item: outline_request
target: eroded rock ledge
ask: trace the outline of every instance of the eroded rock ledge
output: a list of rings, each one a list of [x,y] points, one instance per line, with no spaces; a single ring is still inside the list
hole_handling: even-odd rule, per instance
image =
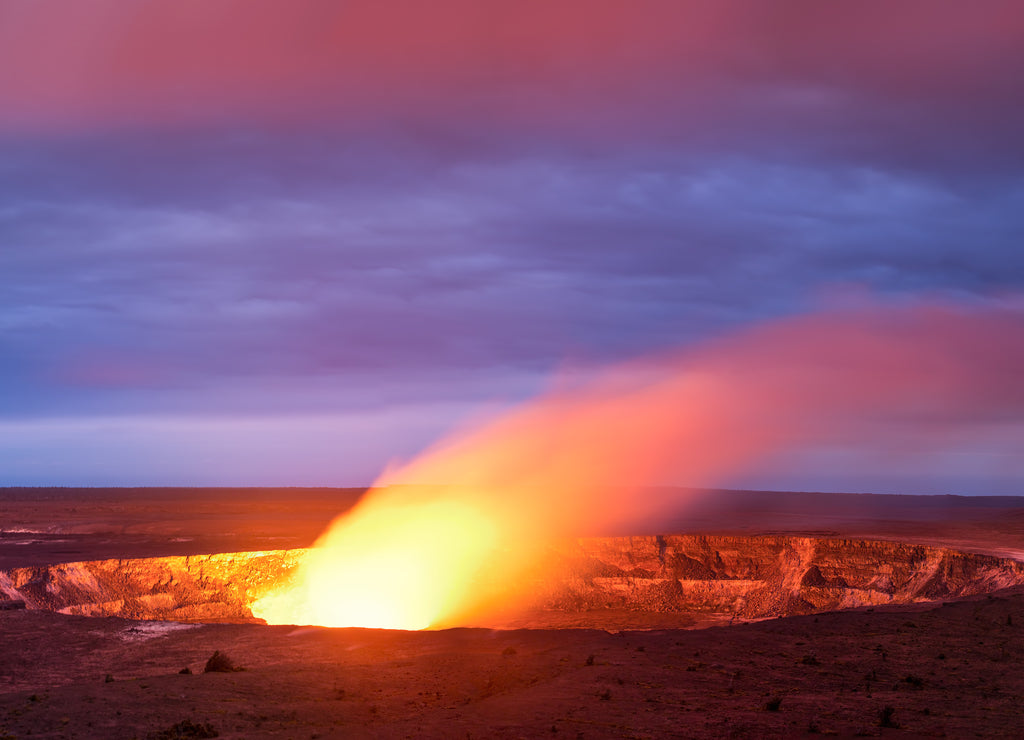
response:
[[[567,545],[556,552],[556,574],[542,595],[549,607],[568,609],[620,608],[653,611],[706,611],[728,613],[750,619],[829,611],[866,605],[897,604],[983,594],[1024,583],[1024,562],[933,547],[880,541],[782,536],[676,536],[583,539]]]
[[[116,616],[133,619],[181,621],[221,621],[236,622],[255,621],[248,605],[276,584],[289,577],[307,552],[303,549],[78,562],[0,571],[0,599],[22,600],[28,609],[40,609],[87,616]]]
[[[1024,562],[927,546],[878,541],[782,536],[747,537],[674,535],[585,539],[563,543],[552,549],[534,575],[535,607],[571,611],[610,609],[655,612],[716,612],[749,619],[829,611],[866,605],[898,604],[982,594],[1024,584]],[[289,578],[308,551],[296,549],[177,557],[80,562],[0,571],[0,603],[24,602],[27,608],[83,615],[182,621],[253,621],[249,603]]]

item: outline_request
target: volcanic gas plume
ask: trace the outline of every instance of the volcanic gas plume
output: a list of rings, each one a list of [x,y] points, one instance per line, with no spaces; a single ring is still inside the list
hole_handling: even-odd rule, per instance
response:
[[[252,604],[253,613],[269,622],[415,629],[464,622],[496,599],[513,600],[529,569],[531,546],[548,538],[595,532],[613,523],[647,520],[684,503],[644,487],[665,482],[706,487],[761,458],[814,444],[852,442],[870,437],[878,441],[898,428],[898,438],[919,445],[938,445],[945,436],[994,422],[1018,424],[1024,414],[1024,313],[1016,307],[966,308],[934,305],[897,308],[874,307],[781,320],[704,346],[616,366],[562,386],[514,410],[450,436],[408,464],[387,472],[355,509],[332,524],[292,584]],[[486,585],[476,577],[484,569],[491,575]]]

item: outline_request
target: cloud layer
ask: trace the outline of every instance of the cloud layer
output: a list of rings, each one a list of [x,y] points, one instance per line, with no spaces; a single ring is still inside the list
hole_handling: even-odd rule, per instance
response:
[[[1018,141],[1024,118],[1024,19],[1014,3],[985,3],[985,11],[911,2],[843,8],[795,1],[744,9],[711,2],[579,3],[149,3],[127,11],[117,2],[83,2],[72,8],[45,1],[5,3],[0,12],[0,414],[7,425],[52,424],[53,442],[41,433],[30,457],[74,456],[74,437],[61,436],[60,425],[116,418],[148,421],[333,416],[346,430],[367,414],[405,421],[378,435],[373,454],[308,465],[326,483],[365,483],[389,446],[406,456],[481,402],[504,403],[533,394],[558,367],[599,364],[694,342],[866,293],[895,305],[935,297],[963,305],[994,305],[1024,289],[1024,151]],[[75,482],[74,464],[56,478],[12,464],[12,482]],[[197,459],[195,476],[254,483],[237,464],[225,476]],[[90,481],[114,474],[117,456],[111,453]],[[273,456],[281,468],[304,464],[295,451]],[[270,431],[257,448],[273,449]]]

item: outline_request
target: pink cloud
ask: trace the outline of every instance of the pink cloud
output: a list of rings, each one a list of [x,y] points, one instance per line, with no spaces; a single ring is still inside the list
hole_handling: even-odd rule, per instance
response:
[[[1024,20],[1013,4],[998,5],[983,13],[919,3],[846,6],[793,2],[743,8],[708,2],[681,3],[658,0],[631,6],[602,1],[480,3],[464,0],[430,3],[323,2],[281,3],[262,0],[211,2],[161,0],[131,5],[103,0],[61,4],[44,1],[5,5],[0,12],[0,111],[8,126],[175,125],[256,115],[285,124],[331,111],[345,120],[396,112],[458,116],[467,107],[515,118],[541,116],[578,125],[599,111],[612,116],[626,101],[643,102],[652,118],[689,102],[675,124],[703,118],[706,104],[729,105],[738,85],[769,83],[808,89],[833,83],[888,96],[943,97],[952,89],[958,98],[984,97],[988,89],[1013,81],[1024,31]]]

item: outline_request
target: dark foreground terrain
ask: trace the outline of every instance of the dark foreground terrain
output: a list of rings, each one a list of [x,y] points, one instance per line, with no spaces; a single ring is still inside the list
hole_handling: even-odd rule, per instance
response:
[[[0,610],[0,738],[177,738],[214,736],[225,738],[462,737],[798,737],[807,735],[919,737],[1020,737],[1024,713],[1024,589],[1014,588],[969,598],[780,618],[699,630],[641,628],[644,620],[609,611],[606,629],[457,629],[428,632],[278,627],[250,624],[182,624],[66,615],[40,610]],[[217,551],[289,546],[305,547],[353,492],[265,493],[248,507],[243,493],[192,492],[180,505],[172,492],[55,492],[51,494],[0,490],[2,567],[116,557],[170,555]],[[951,546],[1012,557],[1023,551],[1021,499],[983,499],[782,495],[748,494],[723,494],[692,514],[690,531],[746,534],[793,532],[825,537],[852,536]],[[242,671],[202,673],[215,650],[227,655]],[[593,610],[549,623],[601,625],[602,610]]]
[[[1019,737],[1024,716],[1024,594],[1014,593],[968,601],[897,610],[858,611],[796,617],[702,630],[624,631],[459,629],[419,633],[370,630],[150,623],[24,611],[0,613],[4,644],[0,670],[0,737],[133,738],[203,737],[207,726],[222,738],[587,737],[797,737],[807,735],[922,737]],[[228,673],[202,673],[205,662],[218,649],[247,670]]]

